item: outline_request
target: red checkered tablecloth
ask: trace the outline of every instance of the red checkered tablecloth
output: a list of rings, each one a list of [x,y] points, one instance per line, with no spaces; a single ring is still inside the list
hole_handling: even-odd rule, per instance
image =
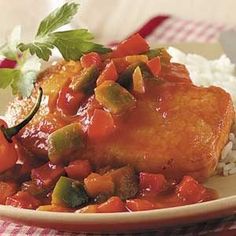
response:
[[[158,43],[199,42],[216,42],[220,33],[227,30],[236,30],[235,26],[221,24],[209,23],[198,21],[185,20],[180,18],[167,16],[157,16],[152,19],[137,31],[151,43],[160,42]],[[179,226],[174,228],[162,229],[155,231],[151,235],[201,235],[218,235],[222,236],[227,235],[236,235],[236,214],[225,218],[217,219],[186,226]],[[51,229],[46,229],[16,224],[0,220],[0,235],[10,235],[14,236],[27,235],[69,235],[67,236],[76,235],[86,235],[84,234],[78,234],[66,232],[62,232]],[[147,235],[147,233],[140,233],[136,235]]]
[[[150,44],[158,42],[161,43],[174,43],[193,42],[204,43],[217,42],[220,34],[224,31],[232,30],[236,30],[236,25],[227,25],[220,23],[212,23],[201,21],[194,21],[183,19],[176,17],[171,17],[167,15],[158,16],[153,18],[136,31],[147,39]]]
[[[185,226],[181,226],[170,228],[160,229],[154,232],[141,232],[133,234],[124,234],[127,235],[135,235],[140,236],[144,235],[171,236],[185,236],[204,235],[208,236],[208,235],[231,236],[236,236],[236,214],[225,218],[212,220],[206,222],[202,222],[195,224]],[[20,236],[27,235],[43,236],[46,235],[70,236],[78,235],[83,236],[87,235],[83,233],[74,233],[58,231],[51,229],[46,229],[35,227],[23,225],[15,224],[10,222],[0,221],[0,235]],[[109,236],[116,235],[120,235],[118,234],[109,234]],[[89,234],[90,236],[93,235],[101,235],[99,234]]]

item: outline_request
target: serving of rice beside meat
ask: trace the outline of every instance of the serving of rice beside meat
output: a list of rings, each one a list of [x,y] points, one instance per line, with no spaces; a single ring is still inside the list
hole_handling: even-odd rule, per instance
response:
[[[180,63],[185,64],[190,74],[190,77],[194,84],[198,86],[208,87],[211,86],[218,86],[222,88],[230,94],[232,98],[235,108],[236,106],[236,86],[235,65],[231,63],[229,58],[225,55],[222,55],[219,59],[213,60],[208,60],[200,55],[192,54],[187,54],[175,48],[171,47],[168,50],[168,51],[172,57],[172,62]],[[233,174],[236,174],[236,125],[234,122],[228,141],[222,151],[217,168],[217,173],[226,176]]]

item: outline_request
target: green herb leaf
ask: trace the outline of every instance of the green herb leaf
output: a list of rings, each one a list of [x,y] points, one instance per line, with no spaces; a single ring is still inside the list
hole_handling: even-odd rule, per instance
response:
[[[37,37],[41,37],[46,35],[69,23],[72,19],[73,16],[77,13],[78,7],[79,5],[75,3],[66,3],[61,7],[56,9],[51,13],[41,22],[36,35]]]
[[[93,38],[92,34],[87,31],[89,30],[83,29],[79,29],[77,30],[73,30],[60,32],[56,32],[52,34],[51,34],[53,45],[55,45],[58,49],[62,55],[65,60],[77,60],[84,54],[93,51],[101,53],[106,53],[110,51],[110,49],[106,48],[102,45],[91,42]]]
[[[7,43],[4,44],[0,46],[0,55],[1,55],[7,58],[12,60],[16,60],[17,54],[18,53],[17,46],[19,44],[21,36],[21,28],[20,26],[16,26],[12,31],[7,39]]]
[[[0,71],[0,88],[4,89],[10,85],[15,79],[19,77],[20,73],[20,71],[16,69],[1,68]]]
[[[43,42],[43,40],[39,40],[42,42],[33,41],[35,42],[26,44],[20,43],[18,46],[19,49],[23,52],[27,50],[29,50],[30,54],[32,55],[36,54],[38,58],[40,58],[46,61],[48,61],[52,53],[51,50],[52,49],[54,48],[53,44],[52,44],[48,41]],[[46,38],[45,40],[47,40]]]
[[[13,95],[18,95],[21,97],[28,97],[31,95],[32,89],[33,91],[35,80],[36,82],[38,72],[34,71],[29,71],[25,73],[21,73],[20,76],[16,77],[14,81],[13,79],[12,85],[11,83],[12,91]]]
[[[24,59],[20,67],[19,65],[20,73],[13,81],[11,85],[13,94],[17,94],[22,97],[29,97],[34,87],[34,83],[36,82],[37,76],[41,68],[41,66],[40,59],[35,56],[27,56],[26,54],[26,59]]]
[[[35,39],[32,43],[25,44],[21,43],[17,46],[22,52],[28,50],[30,51],[31,55],[35,54],[47,62],[52,53],[51,50],[56,46],[60,52],[65,60],[77,60],[84,54],[93,51],[101,53],[105,53],[111,51],[111,50],[101,45],[92,42],[93,38],[92,34],[85,29],[81,29],[65,31],[61,32],[53,32],[60,27],[70,22],[72,18],[76,13],[78,8],[78,4],[72,3],[71,4],[65,3],[62,7],[57,9],[53,12],[41,22]]]
[[[12,92],[15,96],[16,94],[22,97],[29,97],[34,87],[34,84],[41,67],[40,59],[34,56],[30,56],[30,57],[26,56],[26,60],[23,55],[21,58],[22,61],[19,61],[20,65],[18,65],[17,69],[13,69],[3,68],[0,69],[0,88],[1,88],[5,89],[6,87],[11,86],[12,88]]]
[[[5,44],[0,47],[0,55],[6,58],[17,60],[17,67],[13,69],[0,69],[0,88],[5,88],[11,85],[13,94],[17,94],[22,97],[28,97],[33,89],[41,64],[39,60],[40,59],[47,61],[52,54],[52,49],[56,47],[61,53],[65,60],[77,60],[84,54],[93,51],[101,53],[105,53],[111,51],[111,50],[99,44],[92,42],[93,38],[92,34],[84,29],[71,30],[62,32],[57,32],[56,30],[70,22],[72,18],[77,12],[79,4],[74,3],[65,3],[62,7],[58,8],[48,15],[40,24],[34,41],[30,43],[20,43],[20,37],[21,29],[19,26],[15,28]],[[36,60],[35,53],[38,57]]]

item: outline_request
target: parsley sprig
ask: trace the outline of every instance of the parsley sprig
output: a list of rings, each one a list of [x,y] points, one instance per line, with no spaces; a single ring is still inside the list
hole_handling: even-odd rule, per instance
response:
[[[13,40],[10,38],[7,43],[0,47],[0,55],[6,58],[16,60],[17,64],[16,68],[0,68],[0,88],[5,88],[10,85],[12,88],[13,94],[17,94],[22,97],[29,97],[32,91],[38,74],[40,70],[40,59],[48,61],[52,53],[52,49],[56,47],[58,49],[65,60],[78,60],[84,54],[93,51],[101,53],[106,53],[111,50],[101,45],[93,42],[93,35],[85,29],[79,29],[64,31],[56,31],[61,27],[69,23],[77,12],[79,4],[73,3],[66,3],[61,7],[55,10],[42,20],[39,26],[34,40],[29,43],[20,43],[19,38]]]

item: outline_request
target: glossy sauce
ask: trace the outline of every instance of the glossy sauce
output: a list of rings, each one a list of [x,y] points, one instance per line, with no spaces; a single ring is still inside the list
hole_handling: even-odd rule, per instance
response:
[[[155,209],[159,209],[173,207],[182,206],[192,204],[191,202],[186,201],[186,199],[180,198],[176,193],[174,189],[170,190],[167,190],[169,191],[162,193],[157,196],[151,196],[153,195],[148,193],[140,194],[141,195],[137,198],[144,199],[149,201],[154,204]],[[198,202],[198,203],[207,201],[214,200],[218,198],[218,194],[215,190],[208,188],[206,188],[206,190],[203,196]]]

